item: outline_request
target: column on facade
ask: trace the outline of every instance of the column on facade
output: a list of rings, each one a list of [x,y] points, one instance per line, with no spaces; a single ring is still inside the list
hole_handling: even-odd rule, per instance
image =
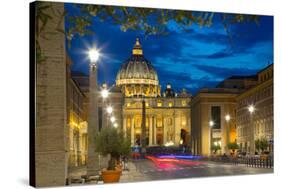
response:
[[[181,138],[180,133],[181,135],[181,128],[183,127],[183,123],[182,123],[184,119],[186,121],[184,117],[184,115],[177,113],[179,114],[175,114],[174,118],[175,128],[175,132],[174,130],[175,135],[174,138],[175,142],[174,140],[175,145],[179,145],[179,144]],[[186,129],[185,127],[184,129]]]
[[[228,153],[227,147],[228,141],[229,127],[230,123],[223,118],[222,120],[221,133],[221,154]],[[221,113],[222,111],[224,116],[225,115],[230,112],[230,111],[229,107],[223,106],[221,108]]]
[[[73,135],[74,137],[73,132],[73,128],[71,124],[69,124],[69,166],[73,166],[74,162],[73,164],[74,160],[73,161],[74,154],[73,156],[74,152],[74,144],[73,137],[74,139]]]
[[[163,134],[163,144],[167,143],[166,142],[167,136],[167,130],[165,122],[166,120],[163,115],[162,120]]]
[[[253,115],[250,115],[250,128],[248,129],[248,133],[249,133],[251,137],[250,140],[250,145],[249,143],[250,151],[248,151],[252,154],[256,153],[255,152],[255,141],[254,143],[255,139],[255,131],[256,133],[255,125],[255,121]]]
[[[79,132],[79,141],[78,156],[78,162],[79,166],[83,165],[83,134],[80,130]]]
[[[134,146],[135,144],[134,140],[135,141],[134,137],[135,139],[134,134],[135,131],[134,130],[133,117],[133,116],[130,117],[131,125],[131,145]]]
[[[127,116],[124,116],[123,121],[123,131],[126,138],[127,136]]]
[[[174,110],[173,119],[172,117],[173,131],[173,141],[175,145],[176,143],[176,133],[177,135],[176,130],[176,123],[175,125],[176,119],[176,115]]]
[[[156,139],[156,131],[157,133],[156,129],[157,131],[156,127],[156,123],[157,125],[156,120],[156,116],[153,116],[153,143],[154,145],[157,144]]]
[[[105,104],[104,100],[103,99],[102,106],[102,113],[101,111],[102,115],[101,114],[102,118],[102,127],[105,128],[103,127],[108,127],[107,122],[106,123],[107,118]]]
[[[153,131],[152,126],[153,128],[152,121],[152,117],[153,116],[149,115],[149,145],[152,145],[153,143]]]

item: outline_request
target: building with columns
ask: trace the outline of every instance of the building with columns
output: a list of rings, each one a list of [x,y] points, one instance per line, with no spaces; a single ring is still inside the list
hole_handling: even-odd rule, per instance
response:
[[[225,89],[221,88],[207,89],[202,89],[191,101],[191,123],[192,145],[192,153],[198,155],[212,155],[211,146],[214,145],[219,145],[221,148],[218,153],[225,153],[230,154],[227,146],[229,142],[234,142],[236,139],[236,103],[235,99],[240,89]]]
[[[237,140],[236,135],[236,117],[236,98],[239,94],[256,85],[257,81],[257,75],[251,76],[232,76],[224,80],[220,83],[214,88],[204,88],[199,91],[192,99],[191,104],[191,123],[192,145],[192,150],[193,154],[206,155],[211,155],[212,153],[211,147],[215,145],[219,145],[221,149],[219,151],[220,155],[224,153],[229,154],[228,144]]]
[[[88,106],[88,99],[83,90],[80,87],[82,86],[75,80],[75,76],[72,76],[71,69],[72,62],[69,56],[66,57],[67,71],[67,114],[67,126],[68,132],[67,130],[68,135],[66,136],[68,145],[68,177],[72,177],[78,174],[85,173],[85,167],[87,162],[88,128],[88,110],[87,112]]]
[[[229,154],[228,143],[233,142],[237,142],[240,147],[239,151],[253,154],[256,152],[255,145],[255,140],[263,138],[267,138],[269,145],[267,151],[273,152],[273,63],[253,76],[232,76],[226,79],[217,85],[216,88],[207,88],[201,89],[199,93],[194,96],[191,101],[191,122],[192,150],[193,154],[206,155],[212,155],[211,145],[218,145],[221,147],[220,154],[224,153]],[[249,106],[253,106],[253,112],[249,111]]]
[[[132,51],[132,55],[121,65],[116,77],[116,85],[108,87],[110,92],[109,97],[105,102],[101,97],[99,101],[100,127],[111,124],[105,112],[105,106],[109,104],[113,107],[116,121],[120,129],[124,131],[127,137],[130,137],[132,146],[140,145],[141,141],[142,131],[145,131],[144,139],[147,146],[162,145],[189,145],[190,139],[190,101],[191,95],[187,93],[184,89],[179,93],[175,92],[170,84],[167,85],[162,95],[157,73],[151,62],[144,57],[141,45],[138,39],[137,39]],[[142,128],[143,123],[145,123],[145,128]],[[144,103],[146,107],[142,107]]]
[[[271,153],[273,152],[274,127],[273,120],[274,120],[273,113],[273,63],[264,69],[257,73],[257,77],[258,81],[257,85],[246,91],[237,96],[237,141],[240,146],[241,151],[253,154],[257,151],[255,147],[255,140],[264,138],[268,141],[269,145],[267,151]],[[249,112],[249,106],[253,106],[253,113]]]

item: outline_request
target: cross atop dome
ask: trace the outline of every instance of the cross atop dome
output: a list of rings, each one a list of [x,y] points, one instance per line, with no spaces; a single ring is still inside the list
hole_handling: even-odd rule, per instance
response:
[[[135,55],[143,55],[143,51],[140,43],[139,38],[136,38],[136,42],[132,51],[132,54]]]

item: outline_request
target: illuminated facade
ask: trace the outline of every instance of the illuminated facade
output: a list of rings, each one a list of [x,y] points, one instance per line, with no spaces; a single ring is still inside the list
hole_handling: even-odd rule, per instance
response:
[[[267,151],[273,152],[273,64],[254,75],[250,76],[233,76],[218,84],[216,88],[206,88],[201,90],[191,101],[191,124],[192,146],[192,151],[194,154],[205,155],[211,155],[211,145],[218,145],[221,147],[220,154],[224,153],[229,154],[229,150],[226,145],[230,142],[237,142],[240,147],[239,151],[251,154],[255,154],[255,139],[267,138],[269,145]],[[253,106],[253,112],[248,111],[250,106]]]
[[[191,118],[192,150],[193,154],[200,155],[211,155],[211,145],[218,145],[222,148],[218,152],[222,154],[224,153],[229,154],[229,151],[227,147],[228,143],[235,142],[236,138],[236,102],[235,98],[240,90],[238,89],[231,89],[216,88],[212,89],[203,89],[192,99],[191,106]],[[224,118],[229,115],[229,120]]]
[[[138,97],[142,96],[149,97],[155,97],[160,96],[160,87],[157,74],[152,65],[143,55],[143,52],[138,38],[134,47],[132,51],[132,56],[122,64],[121,68],[117,74],[116,81],[116,85],[121,87],[122,93],[127,97]]]
[[[138,39],[137,39],[133,49],[131,57],[124,62],[118,72],[116,78],[116,85],[109,87],[110,91],[110,97],[106,103],[113,106],[115,113],[116,120],[121,129],[126,133],[127,137],[131,137],[131,146],[139,145],[142,131],[142,123],[145,119],[145,135],[146,145],[152,146],[155,145],[189,145],[190,141],[190,95],[184,90],[178,94],[174,92],[170,84],[167,84],[166,89],[162,95],[161,92],[161,87],[159,84],[158,76],[152,64],[144,57],[141,45]],[[104,102],[100,99],[100,107],[102,118],[100,118],[102,126],[106,126],[109,123],[104,112]],[[143,99],[145,102],[145,117],[143,121],[142,110],[142,104]]]
[[[68,56],[67,61],[68,65],[67,90],[67,110],[68,134],[67,138],[68,150],[68,173],[70,177],[76,172],[75,170],[80,167],[84,167],[86,165],[87,155],[87,129],[88,125],[87,120],[87,99],[84,93],[81,89],[79,83],[72,78],[70,68],[71,62]]]
[[[254,154],[256,150],[255,147],[255,140],[265,138],[268,140],[269,144],[267,151],[273,152],[273,125],[274,127],[273,120],[274,120],[273,115],[273,63],[257,74],[258,78],[258,84],[254,87],[246,91],[237,97],[237,141],[240,146],[241,151],[250,153]],[[253,111],[251,114],[249,111],[249,106],[253,106]]]

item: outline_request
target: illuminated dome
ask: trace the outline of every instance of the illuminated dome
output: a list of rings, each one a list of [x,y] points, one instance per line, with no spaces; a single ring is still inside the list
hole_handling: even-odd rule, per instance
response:
[[[139,40],[137,39],[132,52],[132,56],[123,63],[120,69],[117,74],[116,81],[116,85],[122,87],[122,91],[124,92],[126,96],[160,96],[160,89],[159,82],[157,74],[152,65],[143,55],[143,52]]]

